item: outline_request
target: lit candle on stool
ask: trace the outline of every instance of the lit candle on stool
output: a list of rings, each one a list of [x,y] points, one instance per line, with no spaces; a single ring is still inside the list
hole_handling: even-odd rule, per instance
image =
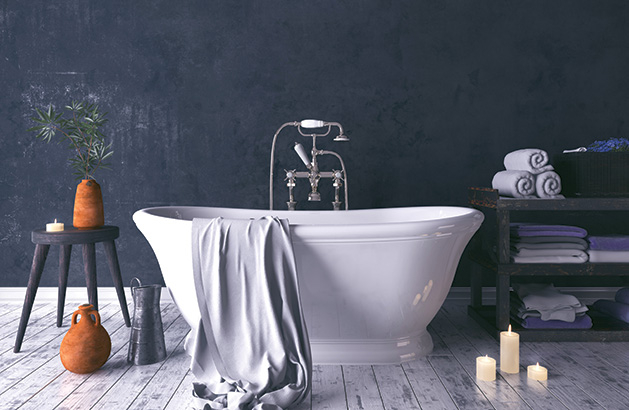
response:
[[[46,231],[49,232],[63,231],[64,229],[64,223],[57,222],[57,219],[55,219],[54,223],[47,223],[46,226]]]
[[[536,365],[529,365],[527,368],[527,375],[529,379],[543,381],[547,380],[547,370],[544,366],[540,366],[538,362]]]
[[[500,332],[500,370],[506,373],[519,373],[519,334],[511,331],[511,326],[510,324],[507,331]]]
[[[491,381],[495,380],[496,376],[496,360],[487,356],[477,356],[476,363],[476,375],[477,379],[485,381]]]

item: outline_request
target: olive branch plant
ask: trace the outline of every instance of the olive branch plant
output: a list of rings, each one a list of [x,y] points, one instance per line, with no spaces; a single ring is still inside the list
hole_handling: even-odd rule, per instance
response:
[[[57,132],[61,133],[69,143],[69,148],[76,152],[76,156],[68,158],[68,162],[74,170],[73,174],[79,179],[93,179],[94,172],[99,168],[109,169],[109,164],[105,162],[113,153],[112,148],[112,143],[106,144],[105,137],[99,129],[108,121],[105,117],[108,113],[101,113],[99,107],[94,104],[73,101],[71,105],[65,106],[65,111],[57,114],[51,103],[45,111],[35,107],[36,116],[31,119],[39,124],[28,129],[27,132],[37,132],[36,137],[49,143]],[[67,118],[63,115],[70,113]]]

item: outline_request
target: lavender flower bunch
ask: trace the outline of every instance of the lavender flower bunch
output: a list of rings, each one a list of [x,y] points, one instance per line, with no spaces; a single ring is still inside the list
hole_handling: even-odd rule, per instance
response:
[[[597,140],[590,144],[587,148],[587,152],[624,152],[629,151],[629,140],[625,138],[610,138],[606,140]]]

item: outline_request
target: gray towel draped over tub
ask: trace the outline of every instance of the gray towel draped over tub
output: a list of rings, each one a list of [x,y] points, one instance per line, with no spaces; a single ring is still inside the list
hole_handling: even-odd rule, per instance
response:
[[[270,217],[249,220],[211,219],[194,219],[192,225],[192,243],[194,278],[201,318],[196,332],[187,343],[186,349],[192,357],[191,369],[198,381],[194,384],[195,406],[200,409],[284,409],[300,402],[307,396],[311,388],[312,370],[310,346],[301,307],[295,261],[289,229],[288,221]]]

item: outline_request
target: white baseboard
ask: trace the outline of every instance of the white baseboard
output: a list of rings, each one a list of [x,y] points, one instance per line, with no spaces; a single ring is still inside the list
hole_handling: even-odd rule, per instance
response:
[[[589,304],[598,299],[612,299],[619,287],[560,287],[561,290],[574,295],[583,302]],[[5,302],[23,302],[27,288],[21,287],[0,287],[0,301]],[[85,287],[67,287],[66,300],[68,302],[87,303],[87,292]],[[448,293],[447,300],[454,301],[470,301],[470,287],[452,287]],[[35,301],[50,302],[56,302],[58,291],[56,287],[39,287]],[[108,302],[117,301],[117,295],[114,287],[98,287],[98,294],[99,302]],[[487,287],[483,289],[483,303],[488,304],[494,304],[496,299],[495,288],[491,287]],[[170,294],[165,287],[162,290],[161,301],[166,302],[172,301]],[[130,288],[125,288],[126,297],[128,302],[132,302]]]

